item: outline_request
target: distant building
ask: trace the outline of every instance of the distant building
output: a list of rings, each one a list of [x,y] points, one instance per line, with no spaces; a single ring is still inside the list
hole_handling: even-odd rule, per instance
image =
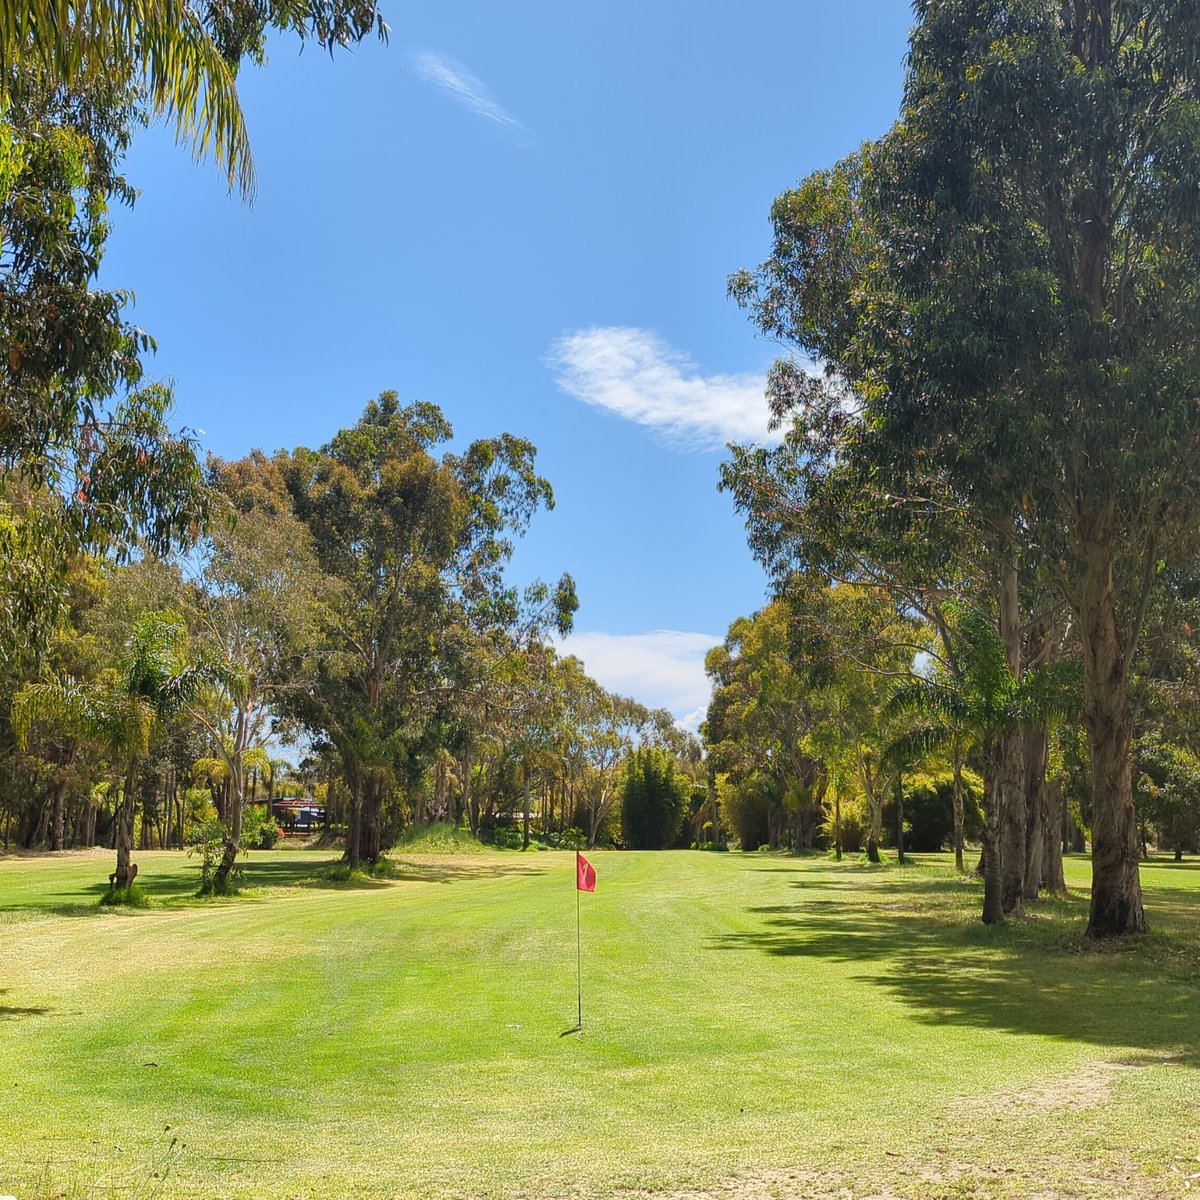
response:
[[[273,801],[271,805],[271,810],[286,834],[294,834],[311,833],[326,827],[326,807],[311,798],[300,797]]]

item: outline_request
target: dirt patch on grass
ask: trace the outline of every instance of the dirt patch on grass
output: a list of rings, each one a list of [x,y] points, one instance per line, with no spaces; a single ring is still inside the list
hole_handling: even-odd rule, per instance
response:
[[[992,1099],[1001,1110],[1022,1109],[1046,1110],[1067,1109],[1079,1110],[1098,1107],[1110,1099],[1114,1085],[1122,1074],[1154,1068],[1178,1066],[1186,1059],[1182,1053],[1164,1053],[1117,1060],[1092,1060],[1083,1064],[1071,1074],[1050,1080],[1037,1082],[1022,1090],[1007,1090]],[[963,1103],[973,1108],[979,1106],[975,1098]]]

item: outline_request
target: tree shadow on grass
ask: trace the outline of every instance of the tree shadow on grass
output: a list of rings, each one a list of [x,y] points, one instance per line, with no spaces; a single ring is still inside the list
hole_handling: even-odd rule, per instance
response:
[[[338,858],[317,863],[260,860],[244,864],[243,884],[249,887],[300,887],[339,890],[355,889],[380,890],[404,882],[451,883],[476,879],[544,875],[545,869],[514,864],[510,865],[491,862],[476,864],[452,860],[442,861],[390,858],[391,872],[385,876],[374,877],[366,873],[357,873],[347,878],[338,878],[336,872],[344,865]]]
[[[794,886],[801,892],[796,902],[751,908],[762,921],[759,929],[711,938],[709,948],[862,965],[864,970],[849,977],[858,985],[881,989],[909,1008],[918,1021],[933,1025],[948,1024],[1037,1035],[1107,1047],[1131,1048],[1200,1066],[1200,945],[1194,932],[1200,916],[1200,895],[1147,888],[1147,905],[1159,934],[1095,945],[1085,942],[1086,896],[1082,894],[1030,904],[1030,919],[989,927],[979,921],[978,887],[953,879],[906,879],[900,884],[876,887],[864,880],[856,899],[808,879]]]
[[[0,1022],[20,1019],[24,1017],[44,1015],[53,1011],[49,1006],[20,1006],[0,1003]],[[0,988],[0,997],[8,995],[9,989]]]
[[[149,916],[165,905],[174,908],[193,900],[198,904],[254,902],[256,891],[289,888],[341,890],[385,890],[399,882],[451,883],[476,879],[544,875],[547,869],[519,864],[471,863],[455,860],[447,861],[392,859],[394,874],[376,879],[364,873],[341,879],[329,875],[342,865],[340,858],[321,858],[310,861],[292,858],[272,858],[269,851],[251,852],[251,857],[238,860],[240,893],[218,898],[199,898],[200,862],[159,874],[151,867],[139,873],[138,880],[151,899],[149,908],[122,907],[111,909],[100,906],[100,898],[109,890],[106,878],[99,876],[95,882],[46,892],[33,901],[0,903],[0,913],[13,912],[33,917],[44,916],[92,918],[108,913]]]

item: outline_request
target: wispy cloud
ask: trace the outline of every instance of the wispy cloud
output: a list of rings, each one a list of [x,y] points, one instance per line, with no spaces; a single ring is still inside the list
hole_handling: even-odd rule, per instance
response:
[[[517,131],[525,132],[525,126],[497,103],[484,83],[476,77],[460,62],[450,56],[430,51],[424,51],[413,55],[414,69],[422,78],[442,89],[466,109],[499,125]]]
[[[580,658],[588,673],[608,690],[632,697],[648,707],[668,709],[680,725],[695,731],[706,713],[711,687],[704,670],[704,655],[721,641],[720,637],[702,633],[659,630],[640,634],[617,635],[600,632],[573,633],[559,642],[560,653]]]
[[[757,373],[702,375],[688,357],[649,330],[625,327],[595,327],[561,336],[552,346],[547,359],[560,389],[577,399],[651,429],[668,445],[685,450],[720,449],[727,441],[778,442],[780,435],[768,431],[768,409],[764,394],[766,375]]]

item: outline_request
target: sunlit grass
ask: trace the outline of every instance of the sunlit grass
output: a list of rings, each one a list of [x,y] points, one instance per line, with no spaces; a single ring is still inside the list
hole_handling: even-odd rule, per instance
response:
[[[1088,864],[1069,863],[1070,898],[1039,902],[1030,920],[990,929],[978,921],[979,887],[933,857],[903,869],[764,855],[595,853],[599,891],[582,897],[585,1028],[576,1034],[575,875],[570,853],[397,855],[395,878],[331,878],[329,855],[280,850],[250,856],[239,898],[194,901],[198,865],[176,853],[141,854],[139,882],[155,901],[149,910],[101,910],[110,863],[100,855],[0,861],[0,1194],[85,1196],[96,1183],[125,1195],[288,1197],[610,1194],[624,1188],[707,1188],[739,1176],[784,1195],[868,1194],[885,1186],[900,1196],[1092,1195],[1158,1195],[1194,1155],[1197,1047],[1200,1043],[1200,869],[1163,863],[1144,870],[1153,935],[1134,946],[1096,950],[1082,942]],[[151,1178],[173,1136],[184,1144],[163,1181]]]

